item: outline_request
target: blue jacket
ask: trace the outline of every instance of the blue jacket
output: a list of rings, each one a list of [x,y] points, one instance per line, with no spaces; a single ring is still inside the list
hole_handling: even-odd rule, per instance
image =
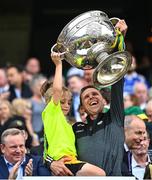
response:
[[[32,157],[33,161],[33,176],[51,176],[51,172],[46,168],[44,164],[43,165],[42,157],[38,156],[31,155],[27,154],[26,156],[26,160],[24,164],[23,165],[23,171],[24,171],[27,164],[30,158],[31,159]],[[7,166],[4,159],[2,155],[0,155],[0,179],[8,179],[9,173]],[[24,172],[23,173],[24,175]]]

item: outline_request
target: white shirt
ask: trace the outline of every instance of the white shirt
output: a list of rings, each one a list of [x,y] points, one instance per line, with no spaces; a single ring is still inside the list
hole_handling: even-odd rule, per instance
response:
[[[21,98],[21,93],[20,89],[16,88],[15,89],[15,93],[17,98]]]
[[[139,165],[136,161],[132,155],[132,174],[137,178],[139,179],[137,180],[143,180],[145,172],[146,166],[150,161],[150,159],[148,155],[148,159],[144,166]]]
[[[129,150],[129,149],[126,143],[124,143],[124,148],[127,153]]]
[[[4,85],[6,86],[0,87],[0,93],[8,92],[9,88],[9,85]]]

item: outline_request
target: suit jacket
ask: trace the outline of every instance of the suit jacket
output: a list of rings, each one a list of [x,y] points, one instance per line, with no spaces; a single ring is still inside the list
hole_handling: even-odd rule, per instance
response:
[[[124,153],[122,165],[122,176],[134,176],[132,175],[131,160],[131,155],[132,157],[131,153],[129,158],[128,156],[128,153],[125,149],[124,147]]]
[[[25,161],[26,160],[23,165],[23,176],[24,174],[25,168],[30,158],[31,159],[32,157],[33,161],[33,175],[31,176],[51,176],[51,173],[43,163],[42,159],[43,158],[39,156],[35,156],[27,154],[25,157]],[[4,159],[2,155],[0,155],[0,179],[8,179],[9,175],[9,172],[6,164]]]
[[[27,85],[29,84],[23,83],[22,82],[21,96],[23,98],[28,98],[32,97],[33,94],[29,86]],[[17,98],[15,91],[15,86],[14,85],[10,85],[9,90],[10,94],[9,99],[9,101],[11,101],[16,98]]]

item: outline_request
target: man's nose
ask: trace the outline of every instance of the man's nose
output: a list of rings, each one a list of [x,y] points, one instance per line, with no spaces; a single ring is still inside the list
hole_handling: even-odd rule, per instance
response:
[[[141,140],[140,143],[140,145],[143,145],[144,144],[144,140]]]
[[[70,107],[68,106],[70,106],[68,102],[66,104],[65,102],[65,107],[68,108]]]
[[[140,139],[142,142],[145,138],[145,133],[143,133],[142,135],[141,133]]]
[[[89,98],[92,98],[94,96],[91,94],[89,94]]]
[[[21,148],[19,146],[17,147],[16,148],[16,152],[21,152]]]

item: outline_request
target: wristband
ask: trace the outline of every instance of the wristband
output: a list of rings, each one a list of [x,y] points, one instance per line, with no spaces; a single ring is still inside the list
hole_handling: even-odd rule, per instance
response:
[[[54,159],[47,155],[46,160],[45,158],[45,163],[47,168],[50,169],[51,164],[54,160]]]

